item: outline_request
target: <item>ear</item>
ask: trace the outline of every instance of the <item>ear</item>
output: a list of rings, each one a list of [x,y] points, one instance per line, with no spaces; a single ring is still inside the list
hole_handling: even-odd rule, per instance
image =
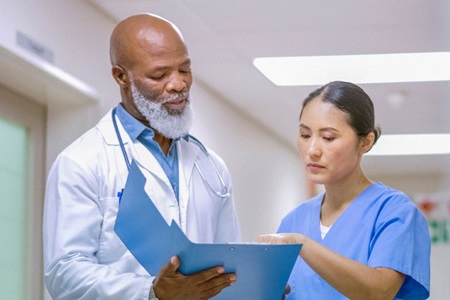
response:
[[[129,84],[128,74],[127,73],[121,66],[117,65],[113,65],[112,68],[112,74],[114,79],[122,89],[128,86]]]
[[[371,132],[366,136],[361,138],[360,143],[360,153],[362,154],[366,153],[373,147],[375,139],[375,134],[372,132]]]

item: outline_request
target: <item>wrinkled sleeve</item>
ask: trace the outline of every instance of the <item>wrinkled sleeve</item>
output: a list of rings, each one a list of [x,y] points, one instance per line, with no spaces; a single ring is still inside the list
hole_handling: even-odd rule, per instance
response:
[[[405,280],[395,299],[425,299],[429,297],[430,281],[430,253],[431,245],[427,223],[424,217],[409,198],[405,195],[399,194],[384,208],[379,216],[373,239],[370,246],[370,256],[368,265],[372,267],[383,267],[393,269],[406,275]]]

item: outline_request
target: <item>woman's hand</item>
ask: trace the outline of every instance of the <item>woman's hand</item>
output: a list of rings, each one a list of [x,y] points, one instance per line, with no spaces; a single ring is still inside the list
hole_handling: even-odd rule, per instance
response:
[[[300,234],[292,233],[281,233],[277,234],[271,234],[261,235],[256,238],[256,242],[266,243],[279,244],[302,244],[304,239],[304,236]]]

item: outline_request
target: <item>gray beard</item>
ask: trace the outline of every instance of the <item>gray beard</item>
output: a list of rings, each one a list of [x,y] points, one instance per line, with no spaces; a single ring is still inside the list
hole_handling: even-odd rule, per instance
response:
[[[131,82],[131,88],[132,96],[138,110],[146,119],[152,128],[165,137],[171,139],[178,139],[188,134],[192,124],[193,112],[188,93],[183,93],[175,94],[163,99],[162,101],[158,101],[145,97],[137,88],[133,82]],[[178,111],[168,110],[163,104],[178,98],[180,95],[187,96],[187,100],[186,105],[182,111]]]

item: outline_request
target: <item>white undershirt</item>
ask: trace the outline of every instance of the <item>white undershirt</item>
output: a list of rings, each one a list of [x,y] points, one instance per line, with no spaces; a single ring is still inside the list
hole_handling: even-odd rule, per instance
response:
[[[331,226],[328,226],[330,227],[324,226],[320,221],[320,229],[322,240],[324,239],[329,230],[330,230]]]

